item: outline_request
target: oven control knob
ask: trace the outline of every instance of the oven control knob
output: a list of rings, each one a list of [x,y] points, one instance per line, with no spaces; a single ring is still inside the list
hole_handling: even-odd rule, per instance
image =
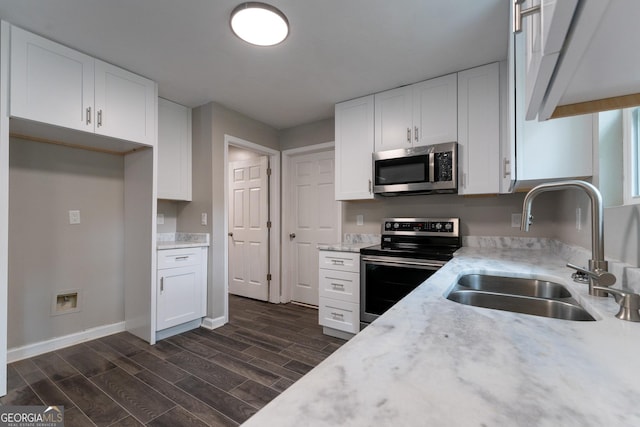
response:
[[[438,230],[442,229],[442,223],[438,222],[435,226],[436,230]]]
[[[390,222],[386,222],[385,225],[385,229],[389,229],[391,228],[391,224]]]
[[[396,230],[397,229],[399,228],[399,223],[394,223],[393,226]]]
[[[450,223],[446,223],[445,225],[445,229],[449,231],[450,230],[452,229],[452,224]]]

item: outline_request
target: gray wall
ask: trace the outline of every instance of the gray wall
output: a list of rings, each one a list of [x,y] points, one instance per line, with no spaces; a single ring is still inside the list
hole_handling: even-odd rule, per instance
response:
[[[285,150],[302,147],[310,145],[334,141],[335,129],[334,118],[327,119],[318,121],[292,128],[282,130],[279,135],[279,142],[280,150]]]
[[[226,134],[270,148],[279,149],[278,131],[262,123],[215,103],[210,103],[193,110],[193,202],[178,206],[177,230],[183,232],[211,232],[211,245],[209,251],[209,266],[208,279],[209,293],[208,316],[214,318],[224,316],[224,250],[228,240],[224,233],[224,195],[226,190],[224,186],[224,140]],[[200,225],[200,216],[202,212],[207,212],[209,221],[206,227]]]
[[[8,347],[12,348],[78,332],[95,327],[124,321],[123,277],[124,261],[124,198],[123,157],[16,139],[12,139],[10,145],[9,232]],[[81,312],[51,316],[51,306],[55,293],[71,289],[81,289]],[[68,210],[80,210],[81,224],[69,225]]]

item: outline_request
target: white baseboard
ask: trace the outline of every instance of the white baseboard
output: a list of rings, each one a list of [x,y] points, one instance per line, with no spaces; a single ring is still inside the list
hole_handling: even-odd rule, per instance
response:
[[[222,326],[226,323],[225,318],[226,317],[222,316],[217,318],[212,318],[206,317],[202,320],[201,327],[207,329],[212,330]]]
[[[8,349],[7,354],[7,363],[13,362],[32,357],[49,352],[87,341],[99,338],[116,333],[125,331],[125,322],[119,322],[113,324],[96,327],[72,334],[16,348]]]

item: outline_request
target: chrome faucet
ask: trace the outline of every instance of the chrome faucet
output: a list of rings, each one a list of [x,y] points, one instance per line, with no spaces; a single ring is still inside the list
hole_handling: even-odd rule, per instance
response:
[[[609,294],[602,287],[607,287],[613,285],[616,280],[615,276],[608,271],[608,263],[605,259],[604,254],[604,237],[603,214],[603,206],[601,194],[597,188],[591,184],[583,181],[575,180],[561,181],[542,184],[535,187],[526,194],[523,204],[523,212],[521,226],[521,230],[525,231],[529,231],[529,227],[532,223],[531,207],[534,198],[542,192],[570,189],[581,189],[589,196],[591,203],[591,215],[592,259],[590,259],[586,270],[570,264],[566,265],[589,276],[589,295],[605,297]]]

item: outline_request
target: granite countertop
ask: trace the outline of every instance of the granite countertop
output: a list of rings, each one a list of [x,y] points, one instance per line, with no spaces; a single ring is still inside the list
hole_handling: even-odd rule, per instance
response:
[[[637,372],[640,349],[640,324],[616,320],[617,305],[612,298],[589,297],[586,286],[574,283],[562,257],[548,250],[484,248],[462,248],[448,264],[377,320],[347,343],[246,422],[246,426],[279,425],[348,426],[471,426],[640,426],[640,377]],[[596,317],[596,322],[573,322],[468,306],[449,301],[444,297],[459,275],[468,273],[496,273],[522,277],[536,276],[566,284],[576,299]]]
[[[206,247],[210,246],[210,242],[209,233],[157,233],[157,249],[160,250],[198,247]]]

